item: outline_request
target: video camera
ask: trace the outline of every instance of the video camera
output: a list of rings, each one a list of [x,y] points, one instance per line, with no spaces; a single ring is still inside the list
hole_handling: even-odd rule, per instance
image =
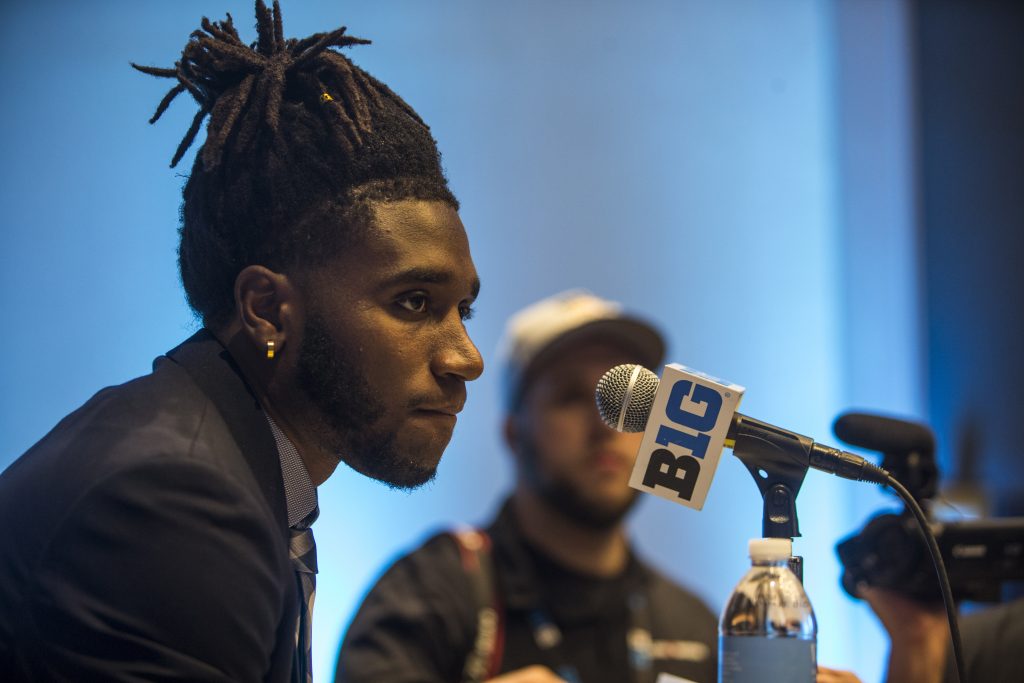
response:
[[[935,460],[935,438],[926,425],[865,413],[846,413],[836,419],[833,428],[837,438],[851,445],[879,452],[883,455],[882,466],[907,488],[928,516],[945,564],[955,600],[999,602],[1004,582],[1024,580],[1024,518],[998,518],[942,522],[934,520],[930,504],[937,492],[939,473]],[[860,532],[841,541],[836,548],[844,569],[841,583],[848,594],[856,598],[858,585],[865,584],[894,591],[920,602],[942,602],[935,572],[923,536],[911,514],[905,508],[901,514],[883,513],[872,518]]]

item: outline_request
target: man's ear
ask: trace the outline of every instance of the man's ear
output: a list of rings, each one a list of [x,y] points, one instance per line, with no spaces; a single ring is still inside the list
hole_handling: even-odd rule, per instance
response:
[[[301,325],[302,306],[299,291],[289,277],[259,265],[250,265],[240,271],[235,281],[235,302],[242,333],[260,353],[266,352],[272,357],[282,352],[291,337],[295,335]]]

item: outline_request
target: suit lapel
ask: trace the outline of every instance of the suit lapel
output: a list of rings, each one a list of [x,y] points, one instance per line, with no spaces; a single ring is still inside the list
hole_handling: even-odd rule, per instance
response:
[[[270,508],[273,512],[283,537],[288,539],[287,507],[278,452],[265,414],[227,350],[204,328],[167,354],[172,361],[184,368],[191,378],[214,404],[227,426],[235,442],[249,465]]]

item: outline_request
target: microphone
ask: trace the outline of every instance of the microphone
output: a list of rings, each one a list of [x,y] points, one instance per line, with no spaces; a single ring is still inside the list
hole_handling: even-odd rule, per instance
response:
[[[731,448],[757,478],[768,479],[764,471],[783,472],[801,480],[807,466],[852,480],[886,484],[887,473],[860,456],[815,442],[810,438],[738,413],[736,409],[745,389],[677,364],[666,365],[662,381],[650,369],[630,364],[617,366],[607,371],[598,382],[595,397],[600,417],[610,428],[626,432],[645,432],[630,482],[631,486],[697,509],[702,507],[723,447]]]
[[[930,428],[923,424],[872,413],[848,412],[837,417],[833,425],[834,435],[845,443],[881,453],[883,457],[880,466],[902,483],[919,503],[934,498],[938,490],[939,473],[935,458],[935,438]]]
[[[961,640],[952,593],[940,550],[925,515],[911,493],[889,472],[852,453],[815,443],[812,439],[740,414],[736,410],[745,389],[674,363],[666,366],[661,380],[651,371],[632,364],[613,367],[599,380],[595,396],[601,419],[612,428],[645,434],[629,481],[631,487],[701,510],[722,449],[729,446],[752,474],[764,499],[763,537],[791,538],[799,535],[794,501],[809,466],[849,479],[886,485],[899,495],[914,516],[925,539],[937,573],[948,618],[958,672],[964,671]],[[837,432],[841,438],[895,450],[925,451],[930,444],[917,430],[909,429],[898,434],[886,434],[886,429],[894,425],[876,419],[857,416],[839,422]]]

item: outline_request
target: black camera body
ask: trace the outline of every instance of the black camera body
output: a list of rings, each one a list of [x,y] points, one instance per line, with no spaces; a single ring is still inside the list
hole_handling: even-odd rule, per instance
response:
[[[941,602],[941,595],[935,571],[923,537],[914,518],[908,514],[883,514],[872,518],[860,532],[837,544],[837,552],[844,568],[841,585],[852,596],[857,598],[857,586],[863,584],[891,590],[921,602]],[[996,518],[932,524],[932,530],[937,540],[950,581],[952,593],[956,601],[997,602],[1001,600],[1003,582],[1024,580],[1024,518]]]
[[[900,514],[881,514],[871,519],[861,531],[841,541],[836,548],[844,569],[841,583],[848,594],[856,598],[858,586],[864,584],[897,592],[920,602],[942,602],[934,567],[923,536],[913,516],[906,509]],[[1004,582],[1024,580],[1024,518],[994,518],[943,523],[932,521],[931,527],[939,546],[955,599],[983,602],[999,601]],[[925,511],[937,492],[938,472],[934,456],[934,436],[925,425],[864,413],[848,413],[838,417],[833,427],[837,437],[849,444],[881,452],[883,456],[882,466],[907,488]]]

